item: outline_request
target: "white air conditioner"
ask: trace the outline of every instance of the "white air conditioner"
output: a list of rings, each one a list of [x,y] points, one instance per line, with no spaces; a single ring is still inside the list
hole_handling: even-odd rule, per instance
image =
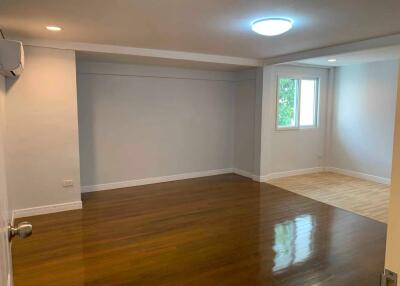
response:
[[[24,66],[24,52],[22,43],[18,41],[0,39],[0,74],[6,76],[11,77],[15,77],[21,74],[23,70]]]

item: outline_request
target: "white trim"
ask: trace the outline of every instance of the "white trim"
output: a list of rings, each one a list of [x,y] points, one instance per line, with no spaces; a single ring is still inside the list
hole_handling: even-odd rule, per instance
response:
[[[238,168],[229,168],[195,172],[178,174],[166,176],[154,177],[124,181],[115,182],[95,185],[83,186],[81,188],[81,192],[83,193],[107,190],[131,187],[151,184],[188,179],[232,173],[245,177],[246,177],[258,182],[267,182],[273,179],[321,172],[325,171],[332,172],[363,179],[384,184],[390,184],[390,179],[361,173],[332,167],[315,167],[311,168],[299,169],[280,172],[276,172],[265,175],[259,176]],[[19,217],[18,213],[26,210],[15,210],[15,217]],[[51,206],[46,206],[42,208],[53,207]]]
[[[377,37],[359,41],[335,45],[319,48],[301,51],[289,54],[285,54],[280,56],[271,57],[264,59],[264,65],[271,65],[291,62],[305,59],[332,55],[345,53],[382,47],[394,45],[398,45],[400,42],[400,34],[394,34],[385,36]]]
[[[247,171],[241,169],[233,168],[232,171],[234,173],[241,176],[249,178],[253,180],[257,180],[257,176]]]
[[[92,52],[129,55],[181,60],[216,63],[256,67],[266,65],[280,64],[304,59],[331,55],[382,47],[400,44],[400,34],[393,34],[359,41],[335,45],[292,53],[279,56],[262,59],[247,58],[208,54],[178,51],[143,48],[124,46],[111,45],[76,42],[50,40],[27,38],[11,38],[14,40],[22,41],[24,45],[62,49]]]
[[[81,75],[85,74],[101,76],[117,76],[132,77],[155,78],[180,79],[197,80],[225,81],[236,82],[238,77],[232,72],[213,71],[192,69],[175,67],[164,67],[147,65],[111,63],[103,62],[84,62],[77,62],[77,74]]]
[[[354,171],[350,170],[332,167],[326,167],[325,170],[326,171],[341,174],[349,176],[367,180],[387,185],[390,185],[391,181],[391,179],[372,175],[364,173]]]
[[[12,285],[11,278],[11,273],[9,272],[7,276],[7,286],[11,286]]]
[[[312,68],[325,69],[329,69],[336,66],[333,66],[321,65],[308,63],[298,62],[287,62],[289,63],[284,63],[279,65],[286,65],[288,64],[295,67],[306,68]]]
[[[180,180],[194,178],[210,176],[230,173],[234,173],[232,168],[227,168],[225,169],[220,169],[204,171],[187,173],[177,174],[173,175],[156,177],[152,177],[141,179],[137,179],[125,181],[115,182],[95,185],[83,186],[81,188],[82,193],[98,191],[130,187],[144,185],[159,183]]]
[[[260,176],[254,175],[253,180],[260,183],[264,181],[262,181],[262,176]]]
[[[152,184],[172,181],[203,177],[217,175],[232,173],[245,177],[252,179],[252,180],[260,182],[260,176],[255,175],[250,172],[236,168],[227,168],[223,169],[211,170],[206,171],[186,173],[167,176],[144,178],[146,179],[140,179],[124,181],[108,183],[95,185],[83,186],[81,188],[81,192],[83,193],[99,191],[130,187]]]
[[[313,168],[309,168],[293,170],[280,172],[276,172],[261,176],[260,175],[259,181],[262,182],[268,182],[268,181],[273,179],[287,177],[299,175],[309,174],[314,173],[322,172],[326,169],[323,167],[315,167]]]
[[[24,45],[59,49],[79,51],[104,53],[128,55],[169,59],[193,61],[198,62],[215,63],[235,65],[244,66],[255,67],[263,65],[263,61],[258,59],[209,54],[188,52],[168,50],[153,49],[145,48],[140,48],[125,46],[98,44],[78,42],[73,42],[37,39],[23,38],[15,38],[15,40],[21,41]]]
[[[14,210],[13,215],[14,218],[28,217],[29,216],[39,215],[52,213],[65,211],[72,210],[81,209],[82,207],[82,201],[74,201],[76,202],[62,203],[63,204],[46,205],[42,206],[23,209],[20,209]]]
[[[310,168],[293,170],[281,172],[272,173],[258,177],[253,174],[253,180],[261,182],[267,182],[273,179],[308,174],[322,172],[326,171],[349,176],[362,179],[379,183],[387,185],[390,185],[392,179],[372,175],[354,171],[350,170],[332,167],[313,167],[315,168]],[[243,175],[238,172],[234,172],[240,175]]]

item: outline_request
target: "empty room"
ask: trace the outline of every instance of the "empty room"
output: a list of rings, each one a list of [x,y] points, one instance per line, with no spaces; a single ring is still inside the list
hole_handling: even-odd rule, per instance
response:
[[[395,45],[388,47],[314,58],[293,62],[291,66],[275,67],[272,85],[277,84],[270,97],[277,101],[270,104],[275,110],[270,111],[277,116],[270,132],[272,142],[265,142],[269,149],[271,169],[263,181],[310,198],[386,223],[388,218],[389,190],[392,165],[392,152],[397,93],[399,46]]]
[[[4,0],[0,5],[0,286],[167,285],[239,285],[380,286],[397,285],[400,268],[400,109],[399,92],[400,42],[399,1],[378,1],[285,1],[208,0],[202,1],[94,1]]]

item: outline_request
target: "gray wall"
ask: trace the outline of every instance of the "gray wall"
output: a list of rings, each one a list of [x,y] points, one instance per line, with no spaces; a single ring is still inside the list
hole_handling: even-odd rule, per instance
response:
[[[327,80],[328,73],[327,69],[283,66],[277,66],[275,72],[273,82],[273,101],[274,114],[276,114],[276,85],[278,76],[290,75],[306,77],[319,77],[319,98],[318,102],[319,106],[318,124],[316,128],[309,128],[294,130],[290,130],[286,131],[276,130],[275,123],[276,121],[275,116],[271,124],[271,131],[272,133],[270,142],[272,151],[271,157],[272,173],[309,168],[322,167],[324,162],[325,148],[326,122],[327,92]]]
[[[81,170],[82,185],[86,186],[187,173],[232,168],[234,159],[234,136],[235,88],[236,74],[227,72],[218,72],[161,67],[100,63],[79,63],[78,68],[78,88]]]
[[[333,108],[331,142],[329,158],[329,166],[345,169],[385,178],[390,178],[391,168],[397,87],[397,75],[398,61],[388,61],[342,67],[337,68],[335,76],[335,98]]]
[[[365,137],[351,138],[358,132],[344,132],[346,128],[354,129],[356,124],[366,121],[371,139],[366,145],[375,144],[373,148],[385,148],[380,152],[386,159],[386,165],[390,163],[393,125],[394,118],[395,64],[373,64],[373,70],[379,70],[380,77],[362,77],[358,67],[338,68],[336,86],[339,93],[330,95],[332,101],[328,103],[328,69],[298,67],[289,65],[271,66],[258,71],[253,70],[236,73],[216,72],[160,67],[97,63],[79,63],[78,68],[78,87],[81,154],[81,172],[83,185],[86,186],[211,170],[234,168],[245,174],[269,178],[292,171],[326,166],[353,170],[379,176],[383,175],[366,166],[378,165],[369,161],[371,150],[364,150],[362,165],[364,169],[354,168],[354,157],[365,148],[359,144],[365,141]],[[278,75],[316,76],[320,78],[320,110],[318,129],[279,131],[275,130],[276,84]],[[378,99],[375,91],[379,87],[380,92],[390,89],[392,97],[389,101]],[[348,108],[354,105],[361,108],[362,118],[351,117]],[[353,86],[352,94],[348,95],[345,81],[361,83]],[[361,78],[368,83],[367,98],[363,89],[353,90],[363,84]],[[352,146],[353,154],[344,153],[343,146]],[[364,112],[375,106],[374,118]],[[359,104],[352,101],[362,98],[366,102]],[[344,71],[355,69],[356,78],[353,73]],[[338,124],[344,120],[346,125]]]
[[[280,173],[304,169],[323,167],[325,151],[325,146],[326,126],[327,122],[326,117],[327,101],[328,71],[327,69],[291,66],[292,65],[265,66],[263,74],[263,97],[261,101],[262,107],[262,136],[261,134],[262,142],[260,156],[261,160],[260,175],[265,179],[271,178]],[[317,128],[286,130],[276,130],[275,124],[276,120],[276,92],[277,80],[279,76],[319,77],[320,81],[319,108],[319,122]]]
[[[250,174],[254,174],[254,157],[255,123],[256,87],[255,70],[250,70],[248,71],[238,73],[238,80],[235,84],[235,104],[234,133],[235,137],[234,144],[234,168],[244,171]]]
[[[79,151],[78,138],[77,104],[75,55],[73,51],[25,46],[25,70],[18,79],[7,80],[6,117],[7,126],[6,133],[6,153],[7,181],[13,209],[22,209],[55,204],[61,204],[80,201]],[[70,179],[74,181],[74,186],[66,188],[62,186],[64,179]]]
[[[261,175],[307,168],[320,167],[323,163],[326,126],[326,102],[327,70],[321,69],[286,66],[272,67],[272,71],[263,75],[269,76],[268,81],[262,82],[263,70],[251,70],[234,73],[205,71],[160,67],[89,62],[80,62],[78,66],[78,95],[80,138],[81,175],[83,187],[194,172],[234,168],[247,176],[260,175],[260,170],[266,170]],[[319,128],[313,130],[275,131],[274,124],[275,120],[276,78],[279,73],[286,73],[290,75],[317,76],[321,77],[320,114]],[[259,154],[262,163],[269,168],[260,169]]]

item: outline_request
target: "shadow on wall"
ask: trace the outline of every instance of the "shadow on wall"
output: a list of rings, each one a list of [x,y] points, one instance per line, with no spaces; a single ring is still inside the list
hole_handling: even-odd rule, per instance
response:
[[[18,77],[6,77],[6,97],[8,93],[11,88],[12,90],[13,85],[17,82],[20,76],[16,76]]]
[[[78,120],[79,142],[80,168],[81,185],[84,186],[88,184],[85,182],[96,182],[97,180],[96,175],[98,172],[97,168],[98,164],[96,154],[96,142],[95,138],[96,114],[95,108],[93,104],[85,104],[84,108],[79,102],[82,101],[79,99],[85,95],[80,92],[79,86],[81,86],[81,78],[77,74],[77,83],[78,91],[77,89],[78,111]],[[83,121],[86,126],[91,126],[91,128],[83,128],[82,123]],[[109,136],[113,136],[113,131],[111,130],[108,132]],[[91,172],[84,172],[90,167]],[[90,141],[90,144],[85,143]],[[116,145],[115,148],[119,148]]]

